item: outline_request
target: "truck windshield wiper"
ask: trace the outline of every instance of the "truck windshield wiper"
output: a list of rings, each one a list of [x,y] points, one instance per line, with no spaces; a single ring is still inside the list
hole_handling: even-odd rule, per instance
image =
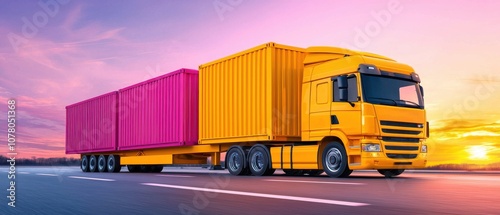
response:
[[[416,105],[415,106],[420,108],[421,106],[418,104],[414,102],[406,100],[396,100],[399,101],[412,104],[412,105]]]
[[[387,98],[375,97],[369,97],[368,98],[375,99],[384,100],[391,101],[396,105],[394,106],[399,106],[398,102],[396,100]]]
[[[406,100],[399,100],[399,99],[397,100],[388,98],[374,97],[369,97],[367,98],[375,99],[391,101],[397,106],[401,106],[400,105],[399,101],[400,102],[404,103],[404,105],[412,104],[408,106],[417,107],[421,108],[422,107],[418,104],[414,102]]]

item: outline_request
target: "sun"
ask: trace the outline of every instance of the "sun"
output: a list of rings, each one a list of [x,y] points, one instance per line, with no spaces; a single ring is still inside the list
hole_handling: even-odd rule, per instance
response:
[[[483,160],[488,158],[487,153],[488,155],[488,148],[485,146],[479,145],[475,145],[477,146],[470,146],[467,151],[468,151],[469,155],[470,155],[469,158],[473,160]]]

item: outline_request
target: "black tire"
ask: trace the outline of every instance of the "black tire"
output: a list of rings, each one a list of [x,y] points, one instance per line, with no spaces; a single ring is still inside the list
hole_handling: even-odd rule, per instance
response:
[[[94,155],[90,155],[89,162],[89,172],[96,172],[98,171],[97,164],[97,157]]]
[[[327,145],[324,150],[322,156],[322,162],[324,169],[325,173],[331,177],[345,177],[349,176],[352,171],[348,167],[348,161],[346,152],[344,148],[340,143],[336,142],[332,142]]]
[[[270,158],[266,149],[266,148],[259,146],[255,147],[253,147],[250,151],[248,158],[248,165],[252,175],[257,176],[264,176],[267,171],[271,171],[269,167],[270,162]]]
[[[151,173],[152,171],[152,166],[150,165],[140,165],[139,168],[140,168],[140,172],[143,173]]]
[[[136,165],[127,165],[127,168],[130,173],[135,173],[140,172],[140,166]]]
[[[99,155],[98,159],[97,160],[97,168],[98,172],[106,172],[107,168],[107,156],[103,155]]]
[[[290,176],[300,176],[304,175],[305,171],[306,170],[302,170],[288,169],[283,169],[283,170],[285,173],[285,175]]]
[[[226,159],[226,165],[228,170],[230,174],[235,175],[245,175],[249,172],[248,168],[245,168],[246,158],[244,151],[239,147],[233,147],[227,152]]]
[[[309,176],[318,176],[320,175],[325,171],[321,170],[310,170],[306,171],[306,174]]]
[[[398,176],[404,172],[406,170],[402,169],[381,169],[377,170],[378,172],[388,178]]]
[[[155,165],[150,168],[153,170],[150,170],[154,173],[160,173],[163,169],[163,165]]]
[[[110,172],[114,172],[116,173],[121,171],[120,157],[117,155],[109,155],[107,159],[107,171]]]
[[[273,175],[276,170],[277,169],[268,168],[270,169],[266,169],[268,170],[264,173],[265,176],[269,176]]]
[[[89,157],[86,155],[82,155],[81,158],[81,162],[80,164],[82,165],[80,165],[82,172],[89,172]]]
[[[354,171],[347,168],[345,171],[344,169],[344,171],[341,175],[340,177],[342,178],[347,177]]]

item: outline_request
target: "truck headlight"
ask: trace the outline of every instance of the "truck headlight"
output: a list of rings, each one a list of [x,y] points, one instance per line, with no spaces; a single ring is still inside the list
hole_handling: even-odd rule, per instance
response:
[[[380,144],[362,144],[362,150],[366,152],[379,152],[381,151]]]
[[[422,145],[421,149],[421,153],[427,153],[427,145]]]

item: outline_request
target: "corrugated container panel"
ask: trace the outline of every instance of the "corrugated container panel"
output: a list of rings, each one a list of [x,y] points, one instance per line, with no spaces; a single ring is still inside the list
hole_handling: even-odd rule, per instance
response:
[[[123,89],[119,90],[120,103],[119,108],[119,134],[118,150],[154,148],[175,146],[196,145],[198,138],[198,70],[181,69],[162,76],[145,81]]]
[[[117,91],[89,99],[66,107],[66,154],[73,154],[88,153],[95,152],[112,151],[116,150],[117,140],[117,112],[118,93]]]
[[[303,68],[303,62],[305,55],[304,49],[272,43],[268,43],[200,66],[200,123],[199,127],[200,143],[205,144],[252,141],[291,141],[300,140],[300,119],[301,91]]]

